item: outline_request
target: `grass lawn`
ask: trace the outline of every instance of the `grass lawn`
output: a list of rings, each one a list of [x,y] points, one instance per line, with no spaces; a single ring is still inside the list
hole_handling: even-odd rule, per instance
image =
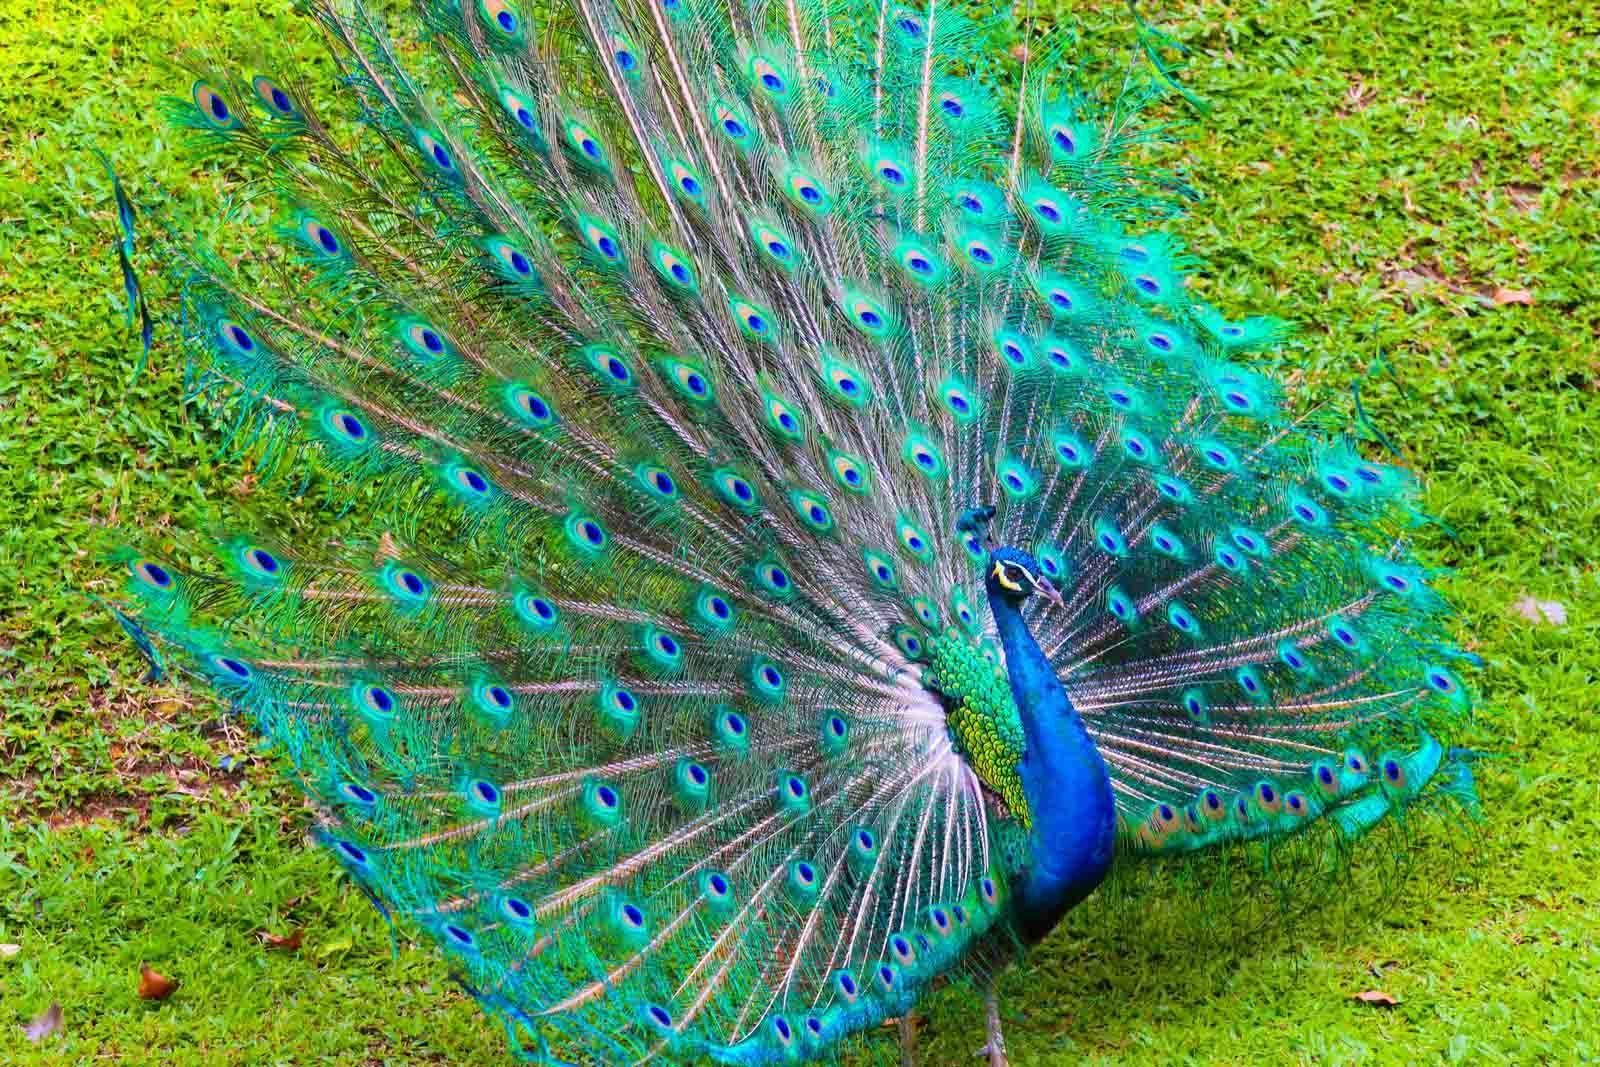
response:
[[[1393,373],[1372,380],[1363,398],[1428,482],[1428,505],[1441,522],[1421,532],[1427,557],[1446,567],[1468,645],[1483,657],[1480,780],[1487,820],[1454,836],[1437,824],[1414,827],[1405,879],[1396,885],[1375,861],[1359,865],[1339,892],[1385,906],[1320,913],[1230,946],[1185,947],[1182,900],[1160,895],[1144,915],[1113,924],[1088,905],[1003,984],[1014,1063],[1573,1063],[1600,1059],[1600,553],[1600,80],[1592,49],[1600,25],[1584,0],[1377,0],[1341,3],[1180,0],[1146,12],[1192,49],[1189,77],[1214,107],[1193,133],[1191,171],[1206,195],[1183,230],[1211,264],[1205,283],[1226,308],[1274,313],[1304,324],[1297,358],[1324,382],[1347,383],[1381,351]],[[169,59],[188,45],[311,52],[309,26],[227,0],[46,5],[0,0],[0,636],[0,946],[0,1016],[0,1062],[215,1064],[505,1063],[502,1038],[448,981],[435,955],[402,938],[395,953],[385,923],[302,838],[304,809],[214,703],[139,682],[141,663],[88,593],[111,590],[98,528],[211,525],[241,504],[265,522],[284,518],[277,492],[256,493],[247,463],[219,452],[210,420],[183,407],[182,368],[163,350],[139,380],[121,314],[109,190],[91,148],[111,155],[136,196],[203,201],[217,185],[179,162],[154,102],[188,84]],[[981,1007],[956,989],[934,997],[921,1021],[926,1063],[965,1063],[982,1039]],[[182,983],[170,1001],[143,1002],[134,993],[142,960]],[[62,1032],[33,1045],[21,1027],[56,1001],[64,1009]],[[299,951],[273,950],[257,934],[306,929]],[[1400,1000],[1387,1010],[1351,1000],[1371,988]]]

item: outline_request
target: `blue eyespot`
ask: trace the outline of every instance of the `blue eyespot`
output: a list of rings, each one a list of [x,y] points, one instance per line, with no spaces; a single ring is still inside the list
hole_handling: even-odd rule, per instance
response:
[[[253,87],[264,106],[280,118],[294,118],[298,113],[291,96],[265,76],[258,76],[252,80]]]
[[[219,656],[212,657],[212,662],[226,674],[239,681],[249,681],[253,675],[251,668],[244,662],[228,656]]]
[[[331,256],[339,253],[341,249],[338,239],[331,230],[313,222],[307,224],[307,229],[324,252]]]
[[[594,547],[599,547],[604,543],[605,534],[598,524],[591,520],[580,520],[576,526],[576,532],[583,541]]]
[[[246,565],[261,575],[270,576],[278,574],[281,569],[282,565],[275,555],[264,549],[253,547],[243,550],[242,558]]]
[[[138,578],[147,584],[163,590],[169,589],[174,585],[174,580],[170,571],[159,563],[149,560],[139,560],[129,568]]]
[[[219,331],[225,342],[238,353],[242,355],[248,355],[254,352],[257,346],[256,342],[252,335],[238,324],[224,320],[219,325]]]
[[[238,123],[225,99],[203,81],[198,81],[193,85],[192,94],[195,105],[210,124],[220,129],[231,129],[237,127]]]
[[[368,857],[366,852],[358,846],[349,841],[339,840],[336,846],[342,857],[358,867],[365,867],[368,862]]]
[[[371,806],[376,804],[378,798],[376,793],[362,785],[355,783],[345,783],[340,789],[346,798],[361,806]]]

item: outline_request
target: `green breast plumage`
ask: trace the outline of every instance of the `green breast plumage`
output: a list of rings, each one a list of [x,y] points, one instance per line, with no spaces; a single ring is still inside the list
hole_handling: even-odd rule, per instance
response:
[[[1005,672],[992,645],[987,647],[994,659],[987,658],[984,648],[952,628],[929,641],[929,665],[923,683],[941,697],[947,709],[947,721],[953,744],[987,788],[1002,800],[1013,817],[1025,828],[1031,826],[1031,816],[1017,768],[1025,749],[1022,727]]]

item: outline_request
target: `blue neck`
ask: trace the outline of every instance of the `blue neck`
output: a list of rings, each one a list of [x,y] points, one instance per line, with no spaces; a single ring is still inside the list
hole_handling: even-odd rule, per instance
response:
[[[1026,748],[1018,769],[1031,814],[1030,863],[1013,890],[1015,911],[1020,930],[1029,941],[1043,938],[1070,909],[1083,899],[1102,881],[1111,863],[1115,833],[1115,808],[1109,777],[1101,756],[1016,605],[990,584],[989,603],[1004,652],[1013,699],[1019,712]]]

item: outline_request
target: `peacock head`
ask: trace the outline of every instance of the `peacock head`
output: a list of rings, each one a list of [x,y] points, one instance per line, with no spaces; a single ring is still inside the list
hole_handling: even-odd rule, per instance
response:
[[[1011,546],[999,546],[991,548],[985,588],[991,598],[998,597],[1018,606],[1031,595],[1038,594],[1060,608],[1064,602],[1061,593],[1043,573],[1037,561],[1027,552]]]

